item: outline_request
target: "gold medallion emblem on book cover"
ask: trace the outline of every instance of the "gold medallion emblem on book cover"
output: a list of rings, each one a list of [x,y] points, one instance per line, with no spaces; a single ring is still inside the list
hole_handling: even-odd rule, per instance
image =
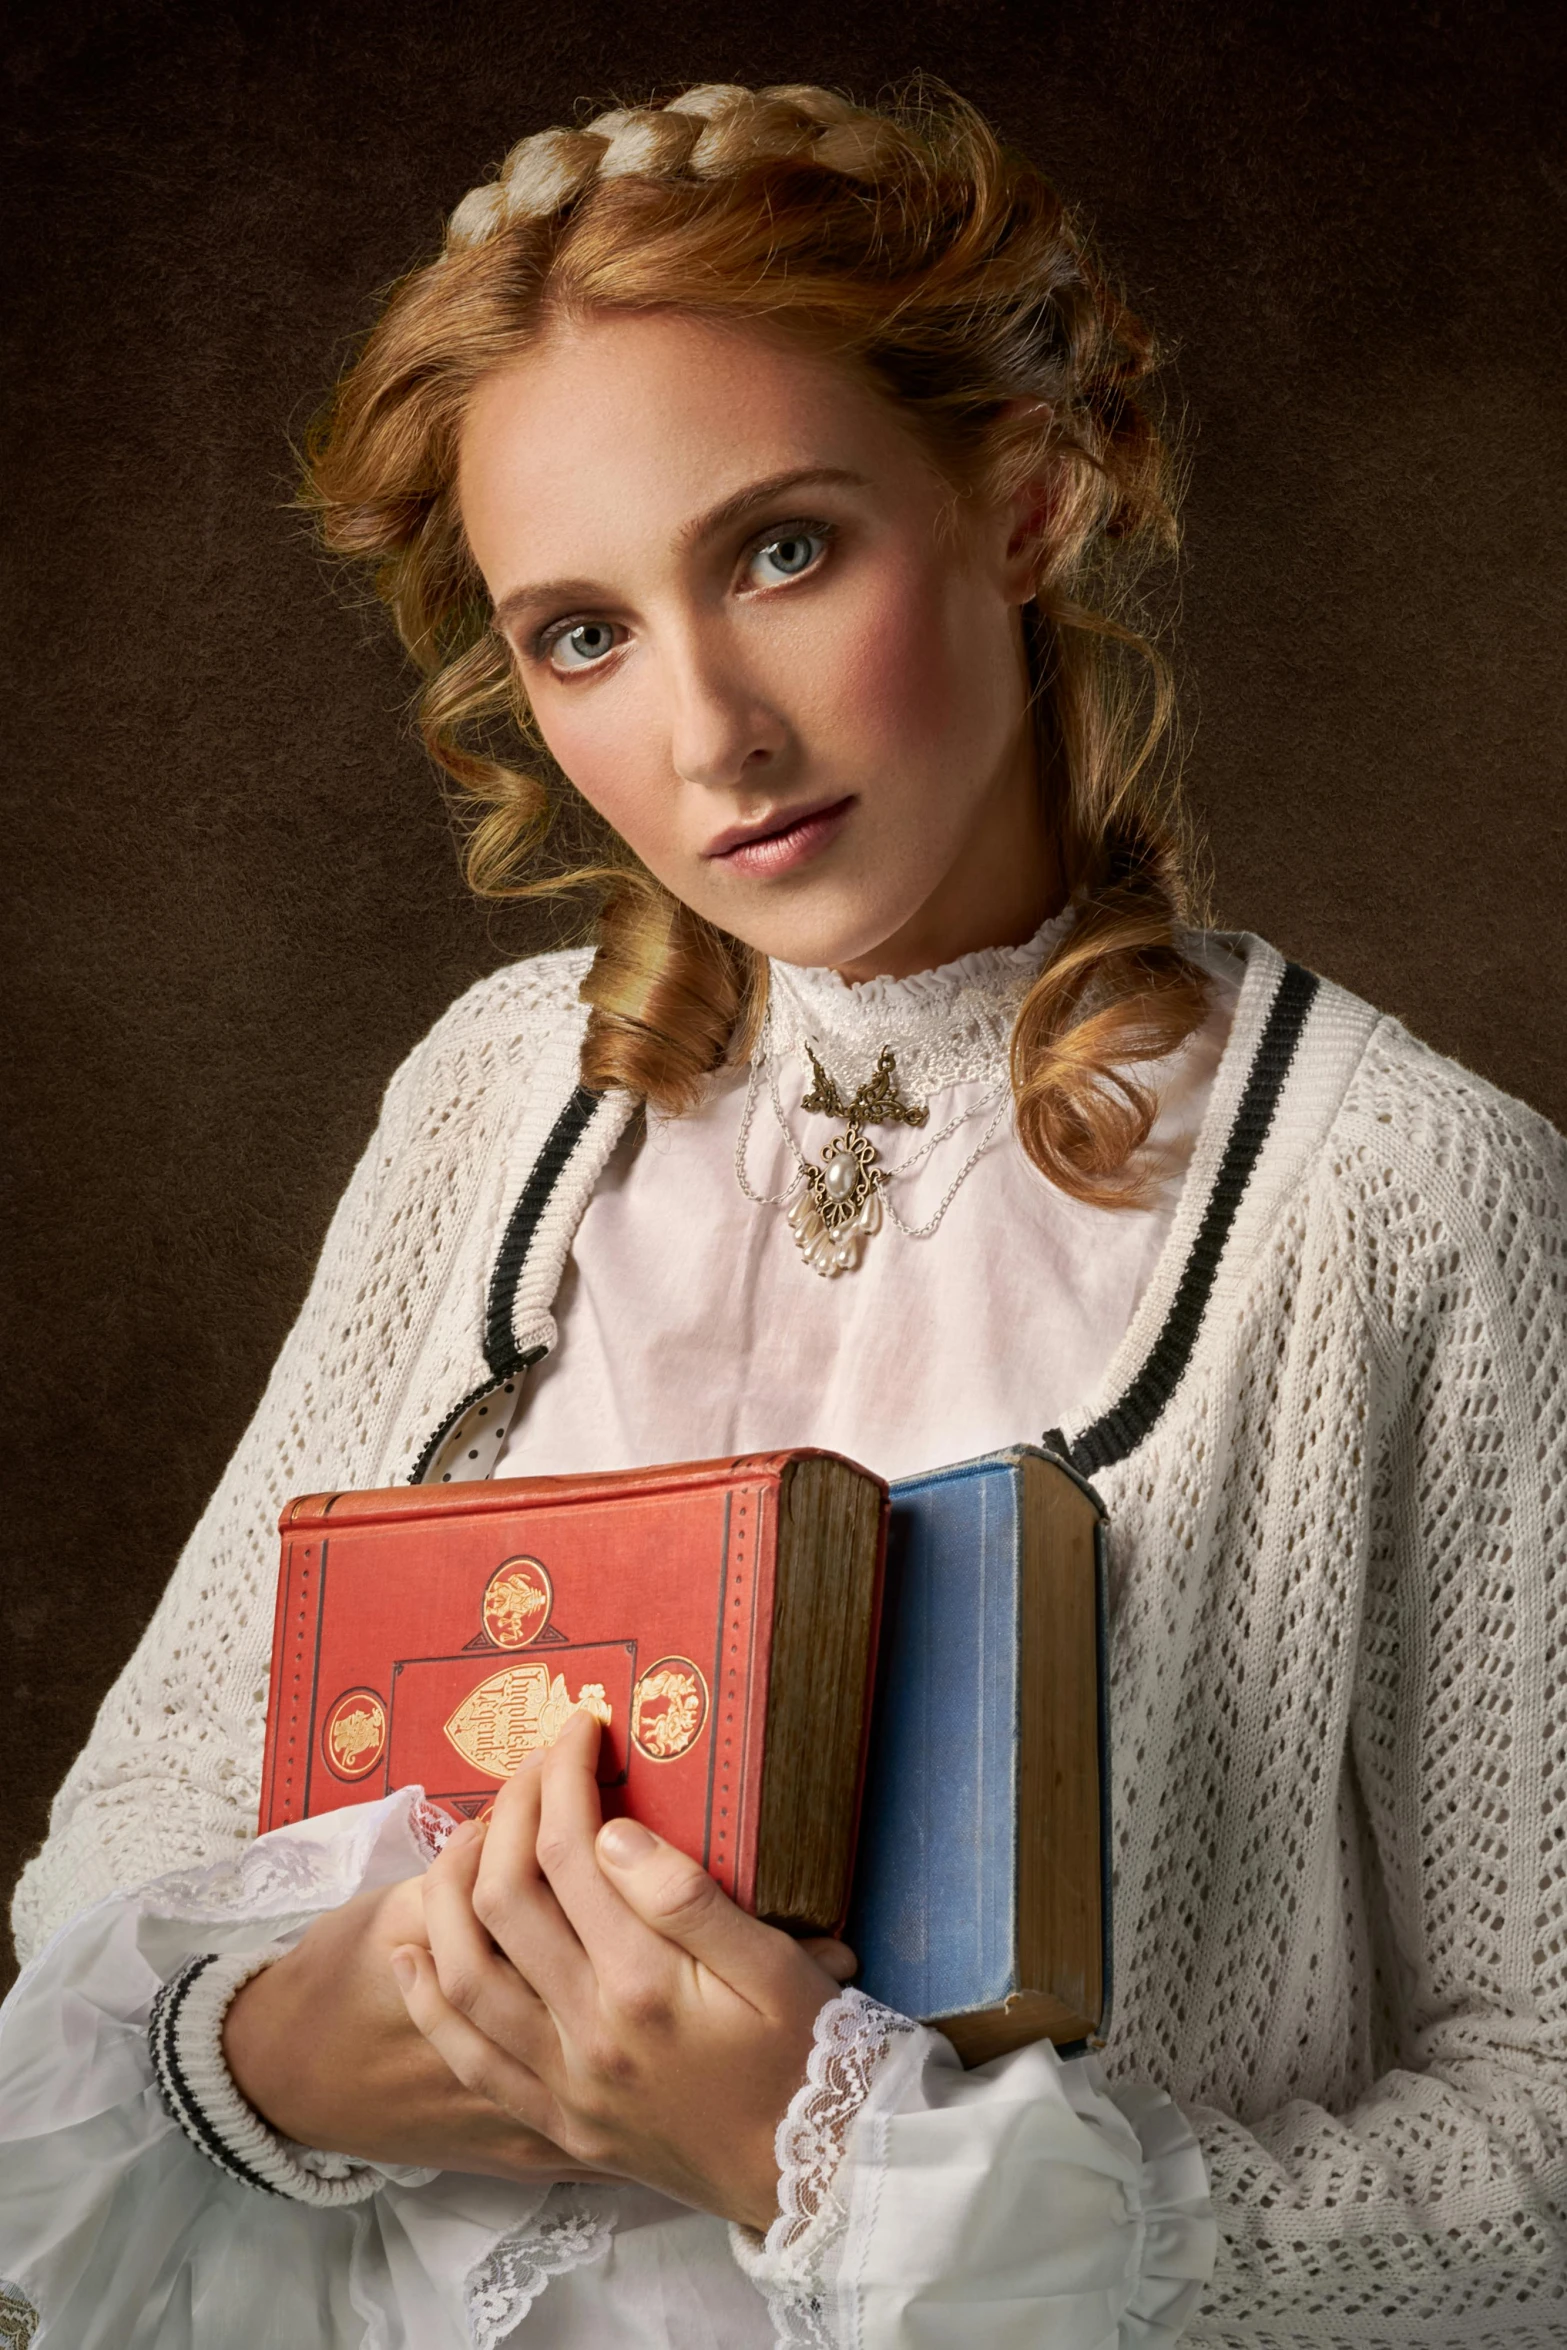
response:
[[[363,1778],[378,1764],[385,1750],[388,1726],[386,1709],[378,1694],[362,1687],[348,1692],[337,1699],[323,1724],[322,1739],[324,1757],[333,1773],[349,1781]]]
[[[684,1657],[670,1656],[659,1660],[635,1684],[632,1701],[631,1735],[638,1752],[651,1761],[668,1762],[686,1753],[696,1741],[706,1721],[709,1699],[706,1685],[698,1667]]]
[[[573,1699],[562,1674],[551,1674],[548,1664],[530,1661],[491,1676],[472,1689],[444,1724],[444,1735],[463,1760],[484,1776],[502,1780],[512,1773],[528,1753],[553,1744],[574,1711],[588,1710],[607,1728],[613,1713],[602,1683],[584,1682]]]
[[[500,1648],[515,1649],[531,1644],[547,1627],[553,1607],[553,1589],[548,1572],[538,1559],[522,1556],[505,1561],[493,1574],[485,1590],[482,1607],[483,1628],[491,1640]]]

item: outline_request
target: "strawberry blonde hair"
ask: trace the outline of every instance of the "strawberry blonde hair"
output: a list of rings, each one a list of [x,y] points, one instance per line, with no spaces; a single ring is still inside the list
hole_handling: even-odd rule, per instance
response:
[[[658,308],[799,332],[861,372],[916,430],[957,494],[995,497],[1042,485],[1036,597],[1023,610],[1043,789],[1076,919],[1019,1010],[1011,1049],[1017,1125],[1024,1148],[1044,1173],[1072,1196],[1114,1206],[1146,1195],[1138,1157],[1158,1105],[1134,1069],[1175,1049],[1204,1016],[1206,985],[1175,937],[1190,908],[1191,854],[1168,750],[1169,674],[1137,617],[1147,560],[1175,547],[1171,462],[1145,397],[1154,357],[1150,334],[1108,285],[1050,185],[958,97],[920,93],[875,111],[816,87],[709,87],[529,137],[451,215],[441,256],[402,278],[307,443],[306,498],[332,551],[365,561],[425,682],[417,705],[423,742],[462,796],[469,884],[489,899],[584,889],[595,906],[582,1081],[625,1087],[671,1113],[691,1107],[720,1063],[754,1043],[765,995],[765,958],[676,901],[586,809],[547,757],[464,535],[455,492],[460,425],[474,385],[567,316]],[[586,862],[550,848],[562,806],[595,847]]]

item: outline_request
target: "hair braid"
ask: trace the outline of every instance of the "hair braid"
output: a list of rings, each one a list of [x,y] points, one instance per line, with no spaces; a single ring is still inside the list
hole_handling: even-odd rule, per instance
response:
[[[888,142],[885,120],[823,89],[794,84],[756,92],[735,84],[698,85],[662,106],[606,110],[580,130],[553,128],[531,135],[510,149],[495,181],[476,187],[456,206],[447,224],[446,250],[465,253],[520,221],[550,219],[582,195],[592,181],[634,176],[704,180],[735,174],[760,161],[806,160],[852,177],[871,178]]]
[[[473,385],[571,311],[681,307],[704,316],[801,324],[859,367],[912,423],[956,486],[992,496],[1047,482],[1034,603],[1025,610],[1041,770],[1077,921],[1020,1010],[1012,1046],[1019,1135],[1033,1160],[1068,1193],[1111,1205],[1143,1196],[1142,1152],[1157,1104],[1134,1070],[1172,1051],[1204,1015],[1206,980],[1181,952],[1176,926],[1190,911],[1192,852],[1168,760],[1171,689],[1138,602],[1143,566],[1176,542],[1169,457],[1147,405],[1153,338],[1108,285],[1053,190],[950,94],[870,110],[824,88],[705,84],[655,106],[621,107],[525,138],[451,213],[441,257],[403,280],[310,442],[307,497],[332,548],[366,559],[426,682],[419,711],[423,738],[470,808],[466,867],[473,887],[492,898],[592,889],[598,950],[583,991],[591,1008],[581,1067],[586,1083],[625,1085],[672,1111],[692,1105],[726,1052],[745,1049],[761,1013],[766,962],[680,905],[577,803],[601,849],[595,862],[550,870],[543,854],[557,807],[575,796],[550,766],[464,537],[454,495],[460,422]]]

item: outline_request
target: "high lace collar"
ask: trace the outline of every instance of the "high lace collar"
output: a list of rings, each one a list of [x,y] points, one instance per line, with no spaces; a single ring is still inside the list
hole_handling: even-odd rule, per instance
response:
[[[1070,906],[1048,920],[1023,946],[982,949],[932,970],[897,979],[880,977],[852,984],[832,970],[770,962],[767,1048],[780,1059],[801,1058],[808,1041],[840,1088],[855,1089],[871,1075],[882,1048],[892,1047],[902,1090],[924,1096],[944,1086],[975,1081],[1005,1081],[1012,1028],[1024,996],[1073,922]]]

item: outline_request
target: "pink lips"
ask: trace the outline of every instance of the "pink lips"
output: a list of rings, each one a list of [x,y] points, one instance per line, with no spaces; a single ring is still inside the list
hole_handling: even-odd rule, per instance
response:
[[[827,805],[804,811],[799,816],[774,819],[762,827],[734,828],[718,837],[705,852],[706,857],[751,875],[771,877],[796,867],[818,853],[837,834],[853,806],[852,795]]]

